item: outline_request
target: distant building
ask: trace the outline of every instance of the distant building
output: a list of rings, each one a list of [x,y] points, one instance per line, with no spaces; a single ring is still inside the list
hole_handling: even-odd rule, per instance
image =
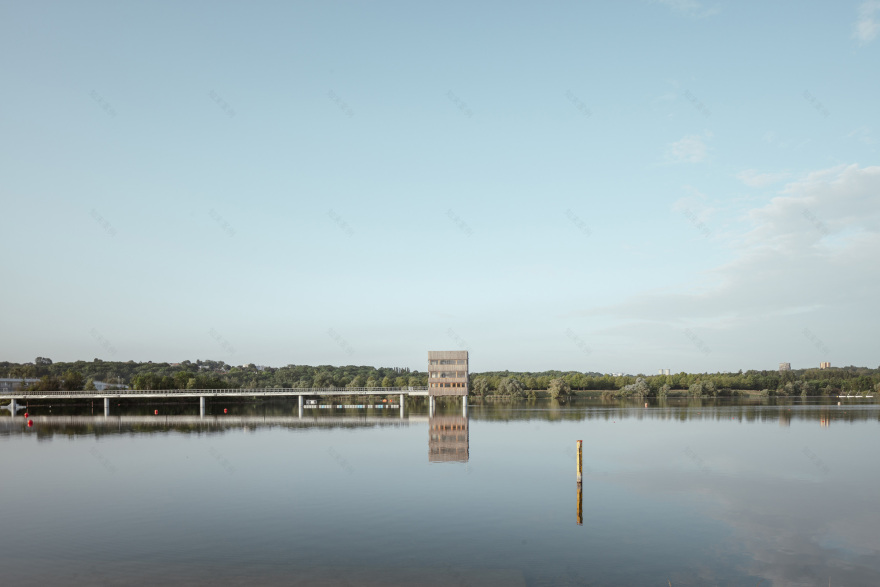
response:
[[[24,387],[29,386],[40,381],[40,379],[32,378],[0,378],[0,393],[8,393],[14,391],[20,391]],[[22,385],[23,381],[25,385]]]
[[[790,371],[791,369],[791,364],[787,362],[783,363],[779,363],[779,371]]]
[[[659,375],[666,375],[666,376],[670,375],[670,369],[659,369]]]
[[[428,380],[429,394],[433,396],[451,395],[456,396],[464,396],[468,394],[468,351],[428,351]]]
[[[820,362],[820,369],[829,369],[831,366],[830,362]]]
[[[102,391],[116,389],[129,389],[129,386],[124,384],[107,382],[95,380],[93,383],[97,391]]]

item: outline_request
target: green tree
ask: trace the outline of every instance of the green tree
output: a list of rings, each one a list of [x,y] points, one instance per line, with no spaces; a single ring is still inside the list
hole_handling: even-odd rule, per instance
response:
[[[313,387],[318,388],[325,388],[333,386],[334,380],[332,376],[329,372],[325,371],[321,371],[314,376],[314,380]]]
[[[571,386],[563,378],[555,378],[550,381],[549,386],[549,391],[552,398],[557,399],[570,395],[571,391]]]
[[[81,391],[85,384],[85,379],[81,372],[71,370],[67,370],[62,377],[62,386],[64,390],[73,391]]]
[[[175,387],[178,389],[187,389],[190,378],[194,376],[189,371],[180,371],[174,374],[173,379],[175,383]]]
[[[474,394],[478,396],[482,397],[486,396],[489,392],[489,382],[487,378],[483,377],[474,377],[472,383],[471,388]]]
[[[514,377],[506,377],[501,380],[499,391],[502,395],[506,395],[516,399],[521,399],[523,396],[524,387],[521,381]]]
[[[58,391],[62,389],[62,381],[53,376],[47,375],[41,377],[39,381],[30,386],[29,390],[40,391]]]
[[[647,397],[650,393],[650,387],[644,377],[638,377],[636,381],[621,388],[620,392],[621,395],[628,396],[633,395],[642,398]]]

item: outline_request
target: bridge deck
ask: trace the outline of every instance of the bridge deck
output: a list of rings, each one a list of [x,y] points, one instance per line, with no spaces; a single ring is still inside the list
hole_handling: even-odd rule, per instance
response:
[[[306,416],[302,417],[290,416],[229,416],[223,415],[193,416],[45,416],[34,415],[30,417],[35,424],[64,426],[89,425],[142,425],[163,426],[186,425],[219,425],[231,427],[266,425],[285,425],[301,427],[317,426],[362,425],[366,426],[379,425],[399,426],[415,423],[421,424],[430,422],[429,416],[408,416],[401,418],[394,416],[381,417],[364,415],[360,416]],[[5,424],[22,426],[22,419],[0,418],[0,430]]]
[[[114,398],[165,398],[178,397],[183,398],[206,397],[243,397],[328,396],[371,395],[400,395],[425,396],[429,395],[426,385],[401,388],[396,387],[320,388],[260,388],[192,389],[158,390],[107,389],[102,391],[6,391],[0,392],[0,399],[91,399]]]

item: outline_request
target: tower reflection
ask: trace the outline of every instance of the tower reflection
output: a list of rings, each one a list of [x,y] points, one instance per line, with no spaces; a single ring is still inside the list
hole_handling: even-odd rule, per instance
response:
[[[429,462],[469,462],[469,441],[468,418],[461,416],[429,416]]]

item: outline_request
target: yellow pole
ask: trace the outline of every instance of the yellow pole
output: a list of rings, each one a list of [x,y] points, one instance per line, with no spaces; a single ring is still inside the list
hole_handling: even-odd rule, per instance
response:
[[[582,500],[582,484],[578,482],[577,487],[577,525],[583,525]]]
[[[577,461],[576,465],[577,475],[577,483],[581,484],[582,480],[582,440],[577,440],[576,446],[577,448],[577,453],[576,457]]]

